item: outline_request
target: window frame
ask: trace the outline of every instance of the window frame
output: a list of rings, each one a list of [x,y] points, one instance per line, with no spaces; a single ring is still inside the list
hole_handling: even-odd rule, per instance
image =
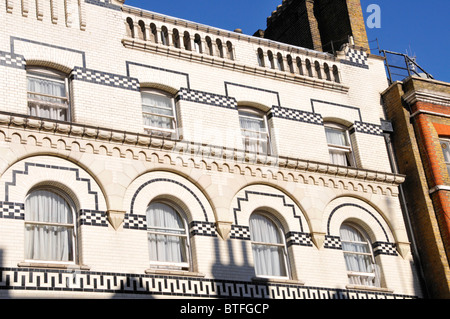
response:
[[[177,138],[178,136],[177,131],[178,133],[177,126],[178,124],[175,99],[172,94],[165,91],[151,88],[142,88],[140,94],[141,92],[141,106],[142,118],[144,122],[145,115],[160,117],[167,118],[171,119],[171,122],[173,127],[170,129],[154,126],[147,125],[143,123],[144,130],[149,134],[152,134],[157,132],[165,136],[169,136],[173,138]],[[172,111],[172,116],[160,114],[144,111],[143,107],[144,105],[142,98],[144,94],[162,96],[170,100],[171,109]]]
[[[450,176],[450,151],[449,152],[449,158],[447,162],[446,159],[443,143],[449,150],[450,150],[450,139],[448,138],[443,137],[439,137],[439,140],[441,148],[442,154],[443,154],[444,162],[447,168],[448,175]]]
[[[337,152],[344,153],[348,164],[347,163],[346,167],[356,167],[356,158],[355,160],[350,134],[348,128],[343,125],[331,122],[324,123],[325,133],[326,134],[327,129],[330,129],[344,133],[344,135],[347,145],[341,145],[333,144],[329,142],[327,137],[326,137],[329,155],[333,151]],[[343,165],[334,163],[330,157],[330,162],[334,165],[344,166]]]
[[[271,136],[268,124],[267,114],[261,110],[246,106],[240,106],[238,108],[239,124],[244,150],[250,152],[248,149],[251,146],[248,143],[249,140],[263,141],[266,143],[266,147],[267,151],[265,152],[259,151],[251,153],[254,153],[268,155],[272,154]],[[242,117],[247,117],[254,118],[259,117],[264,124],[265,132],[249,130],[242,127],[240,123]],[[245,130],[246,131],[258,134],[265,134],[266,136],[265,140],[261,138],[251,137],[244,134]],[[259,147],[259,144],[256,145]]]
[[[150,255],[149,256],[149,264],[150,268],[155,269],[176,270],[187,271],[191,271],[192,266],[191,257],[191,246],[187,218],[183,210],[176,205],[170,201],[162,199],[158,200],[155,200],[149,203],[146,210],[146,219],[147,217],[147,212],[152,204],[162,204],[167,206],[174,210],[183,223],[184,229],[183,228],[184,234],[176,234],[168,232],[160,231],[152,231],[148,229],[152,228],[156,229],[160,229],[163,227],[155,227],[157,226],[150,227],[147,219],[147,244],[148,250],[150,250],[148,236],[150,234],[157,236],[171,236],[179,238],[184,238],[184,243],[183,248],[186,258],[186,262],[177,262],[159,261],[151,260]],[[168,228],[163,228],[166,230],[180,230],[182,229]]]
[[[26,233],[26,225],[34,225],[41,226],[43,225],[64,227],[72,229],[72,245],[71,249],[73,260],[71,261],[45,260],[25,258],[24,259],[26,263],[44,264],[67,265],[77,265],[78,261],[78,237],[77,230],[78,228],[76,216],[76,208],[73,200],[64,192],[58,188],[49,186],[33,188],[29,191],[25,199],[25,204],[33,192],[40,191],[46,191],[55,194],[63,199],[66,203],[70,209],[72,216],[73,223],[59,223],[49,222],[33,221],[27,220],[25,215],[24,222],[24,230]]]
[[[349,281],[349,285],[358,286],[362,286],[351,282],[350,277],[365,277],[370,278],[375,283],[372,285],[362,285],[363,287],[376,288],[381,288],[381,280],[380,275],[377,270],[378,266],[376,262],[371,239],[363,229],[358,225],[354,223],[348,222],[344,222],[340,227],[340,232],[343,226],[350,228],[359,233],[361,237],[365,240],[364,242],[358,241],[351,241],[343,240],[340,233],[340,238],[342,246],[342,250],[345,262],[345,255],[349,254],[361,256],[366,256],[370,257],[371,262],[374,267],[373,272],[369,272],[353,271],[348,269],[346,263],[346,269],[347,277]],[[361,245],[362,244],[366,245],[368,252],[360,252],[348,251],[344,250],[344,242]]]
[[[282,263],[284,264],[279,266],[283,266],[286,274],[285,276],[278,276],[262,274],[256,274],[256,263],[254,263],[255,274],[257,278],[273,279],[277,279],[286,280],[291,278],[291,273],[289,265],[289,256],[285,236],[282,225],[269,213],[259,210],[255,210],[250,216],[249,221],[249,225],[251,224],[251,220],[253,216],[258,215],[268,220],[273,224],[277,231],[280,239],[281,243],[277,243],[257,242],[252,239],[251,227],[249,227],[251,248],[253,253],[253,245],[270,246],[274,247],[278,247],[282,249],[282,254],[283,258]],[[253,256],[254,260],[255,258],[254,254]]]
[[[54,69],[34,66],[31,66],[26,68],[27,90],[27,112],[29,116],[59,121],[70,122],[71,120],[71,114],[70,83],[68,75],[63,72]],[[50,81],[62,83],[64,84],[64,97],[29,91],[28,86],[29,78],[35,78]],[[45,107],[59,109],[64,109],[66,113],[64,120],[57,119],[49,117],[35,116],[31,115],[30,110],[29,102],[33,102],[39,105],[35,107],[39,107],[41,105]],[[57,99],[64,101],[66,103],[56,103],[43,101],[38,99],[30,98],[30,95],[35,95]]]

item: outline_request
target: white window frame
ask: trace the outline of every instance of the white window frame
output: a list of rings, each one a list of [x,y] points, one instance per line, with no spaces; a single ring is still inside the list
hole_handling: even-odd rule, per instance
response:
[[[144,125],[144,129],[147,133],[151,134],[153,133],[157,133],[161,134],[165,136],[169,136],[173,138],[177,138],[177,117],[174,97],[170,94],[160,90],[143,88],[141,92],[141,96],[146,94],[151,95],[157,95],[162,96],[170,100],[171,107],[172,111],[172,116],[164,115],[145,111],[142,109],[142,115],[144,120],[145,115],[167,118],[171,119],[172,127],[174,128],[170,129],[163,128],[156,126]],[[144,105],[141,97],[141,107]]]
[[[78,260],[77,247],[77,237],[78,239],[77,232],[76,221],[75,206],[73,201],[68,195],[56,188],[52,187],[39,187],[30,191],[25,200],[26,203],[28,197],[35,191],[42,191],[40,190],[51,192],[63,198],[71,210],[72,217],[73,223],[56,223],[24,220],[24,226],[28,225],[45,226],[59,226],[73,229],[72,230],[72,247],[71,247],[73,259],[72,261],[43,260],[33,259],[25,259],[26,263],[46,264],[65,265],[76,265]]]
[[[356,167],[356,161],[354,157],[354,153],[352,148],[351,139],[349,131],[345,126],[334,123],[324,123],[325,131],[328,129],[339,131],[344,134],[346,140],[347,146],[332,144],[327,141],[328,148],[330,155],[330,162],[336,165],[340,165],[333,162],[331,158],[331,152],[337,152],[345,154],[346,159],[348,163],[347,166],[350,167]]]
[[[450,139],[442,138],[439,139],[443,155],[445,164],[446,164],[447,170],[450,177]],[[447,159],[445,153],[447,148],[449,151],[449,155]]]
[[[186,217],[181,209],[171,202],[164,200],[158,200],[149,204],[147,208],[152,204],[157,203],[163,204],[168,206],[175,210],[179,217],[183,223],[184,229],[165,228],[165,230],[170,231],[184,231],[184,234],[176,234],[168,232],[153,230],[151,229],[161,229],[161,227],[150,227],[147,220],[147,234],[152,234],[158,236],[171,236],[183,238],[185,243],[184,247],[186,258],[186,262],[180,262],[182,263],[159,261],[149,260],[149,264],[151,268],[156,269],[163,269],[176,270],[191,271],[191,256],[190,239],[188,230],[188,226]]]
[[[250,147],[250,142],[255,140],[259,149],[259,142],[267,144],[266,145],[267,152],[257,151],[256,154],[271,155],[272,153],[271,141],[267,118],[266,114],[263,112],[254,108],[246,107],[238,107],[239,122],[242,117],[249,117],[253,119],[258,116],[262,122],[263,120],[265,132],[251,130],[242,128],[240,124],[241,135],[243,143],[244,149],[246,152]],[[246,136],[245,132],[255,133],[257,134],[261,134],[266,137],[261,138]]]
[[[69,93],[69,83],[68,76],[58,71],[45,68],[31,67],[27,69],[27,83],[29,78],[35,78],[50,81],[62,83],[64,84],[65,92],[65,97],[49,95],[41,93],[29,91],[27,87],[27,104],[28,114],[30,114],[30,108],[29,103],[35,103],[37,107],[45,107],[57,109],[65,109],[66,115],[64,121],[69,122],[71,119],[71,111]],[[30,95],[35,95],[52,98],[60,100],[65,101],[65,103],[54,103],[32,98]],[[47,119],[56,120],[60,119],[54,119],[50,117]],[[28,82],[27,85],[28,88]]]
[[[256,274],[256,266],[255,269],[255,274],[257,278],[275,279],[279,279],[284,280],[289,279],[291,276],[290,271],[288,254],[286,242],[282,227],[278,221],[274,219],[271,215],[263,211],[256,211],[250,216],[250,220],[254,215],[259,215],[267,219],[273,223],[277,230],[281,239],[281,243],[275,243],[259,242],[251,240],[251,246],[256,245],[270,246],[282,248],[283,256],[283,262],[285,270],[286,276],[275,276],[260,274]]]
[[[373,268],[373,272],[361,272],[351,271],[347,269],[347,274],[349,281],[349,285],[356,285],[351,282],[350,278],[353,277],[367,278],[373,281],[375,285],[368,285],[364,287],[372,287],[379,288],[381,287],[380,280],[380,275],[378,272],[377,266],[374,255],[371,240],[363,229],[357,225],[352,223],[344,223],[340,227],[346,226],[353,229],[357,232],[364,238],[364,242],[354,241],[346,241],[341,238],[342,243],[346,242],[359,244],[363,244],[367,246],[369,252],[360,252],[348,251],[344,250],[344,245],[342,245],[342,249],[344,256],[347,254],[366,256],[370,257],[372,264]]]

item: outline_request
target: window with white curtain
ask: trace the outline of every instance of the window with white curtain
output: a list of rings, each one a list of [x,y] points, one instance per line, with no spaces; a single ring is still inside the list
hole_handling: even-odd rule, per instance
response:
[[[380,277],[377,265],[376,265],[372,250],[371,243],[366,234],[356,226],[347,224],[343,224],[340,229],[340,234],[342,245],[349,281],[351,285],[365,286],[380,287]]]
[[[152,90],[148,89],[141,92],[143,120],[145,130],[150,133],[158,133],[165,136],[175,136],[176,130],[176,116],[174,99],[171,95],[165,92],[157,90]]]
[[[347,129],[343,126],[337,124],[331,123],[325,123],[325,130],[328,146],[330,158],[330,162],[333,164],[343,166],[355,166],[355,163],[353,155],[350,141],[350,137]]]
[[[174,205],[162,202],[154,202],[149,205],[146,212],[147,224],[148,242],[150,261],[151,266],[166,268],[189,269],[189,253],[188,251],[189,241],[185,219],[180,214]]]
[[[267,123],[267,119],[264,113],[260,111],[254,109],[248,108],[240,108],[238,112],[239,116],[241,132],[242,139],[245,150],[249,152],[253,152],[261,154],[271,154],[270,145],[270,138]]]
[[[25,203],[25,260],[53,262],[71,263],[75,263],[75,239],[74,216],[74,210],[73,205],[68,197],[60,192],[52,189],[38,189],[31,192],[27,197]]]
[[[441,138],[440,142],[442,150],[444,156],[444,160],[448,171],[449,176],[450,174],[450,140],[442,139]]]
[[[29,115],[55,120],[68,121],[70,120],[68,84],[68,80],[66,75],[56,71],[48,69],[34,68],[27,69],[27,83],[28,111]]]
[[[287,262],[287,254],[284,240],[279,227],[269,218],[264,213],[256,212],[250,217],[250,232],[255,270],[256,275],[260,277],[288,277]]]

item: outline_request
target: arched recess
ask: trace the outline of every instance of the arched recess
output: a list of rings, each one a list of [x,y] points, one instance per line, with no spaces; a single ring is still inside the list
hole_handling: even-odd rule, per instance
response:
[[[242,188],[233,198],[231,204],[230,211],[233,221],[230,238],[249,239],[249,219],[251,214],[256,211],[261,210],[273,215],[281,224],[289,241],[302,240],[302,244],[310,246],[311,244],[309,237],[310,229],[309,224],[302,208],[295,202],[291,196],[277,188],[268,185],[258,184],[253,184]]]
[[[46,155],[36,155],[21,159],[10,166],[2,175],[0,182],[1,193],[0,194],[0,200],[4,203],[12,203],[16,204],[23,209],[23,204],[28,193],[34,188],[47,186],[57,188],[66,193],[73,201],[81,224],[94,224],[98,226],[107,226],[107,203],[102,189],[90,172],[78,165],[68,160],[56,156]]]
[[[179,206],[185,213],[192,232],[196,233],[197,230],[209,232],[202,235],[211,235],[215,236],[214,224],[216,220],[213,209],[203,191],[193,183],[181,175],[172,172],[164,171],[151,171],[141,175],[131,182],[125,193],[123,210],[126,212],[124,224],[124,228],[132,229],[147,230],[145,216],[148,205],[153,201],[158,200],[167,200],[172,202]]]

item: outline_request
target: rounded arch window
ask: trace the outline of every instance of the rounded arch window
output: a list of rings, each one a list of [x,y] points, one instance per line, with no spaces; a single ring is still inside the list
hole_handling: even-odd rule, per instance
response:
[[[151,203],[148,207],[146,212],[149,254],[150,258],[150,263],[155,266],[160,266],[170,268],[189,269],[189,255],[188,251],[189,241],[185,217],[180,213],[181,209],[170,203],[158,201]]]
[[[250,219],[250,231],[256,276],[267,277],[288,277],[287,262],[287,254],[284,239],[279,226],[263,212],[255,212]]]
[[[25,201],[25,260],[41,261],[64,262],[75,263],[75,240],[76,234],[74,224],[74,205],[71,199],[64,193],[56,189],[50,188],[44,188],[31,191]]]
[[[349,283],[354,285],[363,286],[369,286],[380,287],[380,282],[378,268],[375,261],[370,240],[366,233],[359,227],[353,224],[345,223],[340,227],[340,234]]]

